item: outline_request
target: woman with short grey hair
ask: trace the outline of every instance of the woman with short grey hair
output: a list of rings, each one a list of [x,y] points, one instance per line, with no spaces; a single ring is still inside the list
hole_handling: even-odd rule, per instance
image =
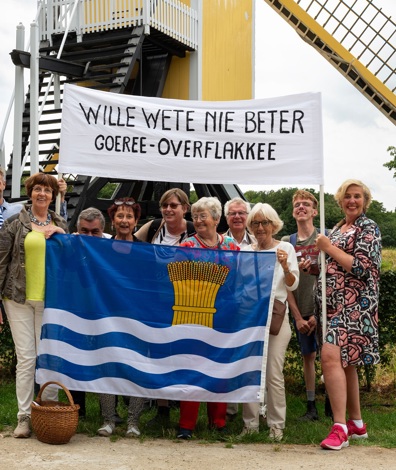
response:
[[[205,210],[209,211],[214,220],[219,221],[221,217],[222,213],[222,207],[220,201],[215,197],[202,197],[196,202],[191,206],[191,210],[192,214],[199,212],[205,211]]]
[[[184,241],[180,246],[185,247],[222,250],[240,250],[232,238],[217,233],[217,228],[222,212],[222,208],[218,199],[214,197],[203,197],[192,205],[191,212],[196,234]],[[177,434],[177,438],[182,439],[191,439],[198,417],[200,403],[196,401],[180,401],[180,411],[179,430]],[[221,434],[226,431],[226,413],[227,403],[207,403],[207,408],[209,427],[217,431]]]

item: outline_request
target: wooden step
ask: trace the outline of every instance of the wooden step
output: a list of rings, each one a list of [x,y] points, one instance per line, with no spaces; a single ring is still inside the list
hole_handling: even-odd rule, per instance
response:
[[[67,51],[75,49],[78,47],[101,47],[107,44],[115,44],[124,42],[131,38],[138,37],[139,35],[132,32],[134,27],[129,28],[125,28],[121,30],[116,30],[93,34],[84,34],[81,42],[74,41],[71,39],[67,40],[64,46],[64,50]],[[58,52],[60,44],[63,38],[62,34],[58,43],[55,36],[53,39],[54,44],[53,46],[41,47],[39,50],[40,53],[45,53]]]

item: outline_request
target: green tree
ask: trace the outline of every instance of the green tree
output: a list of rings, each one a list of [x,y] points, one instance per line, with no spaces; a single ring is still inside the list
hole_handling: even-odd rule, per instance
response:
[[[247,200],[253,204],[260,202],[270,204],[278,213],[281,219],[284,223],[284,227],[277,237],[296,232],[296,224],[292,214],[292,197],[297,188],[284,188],[280,190],[260,191],[249,190],[244,195]],[[396,213],[386,211],[382,203],[373,200],[367,213],[367,215],[378,223],[382,234],[383,247],[396,247]],[[333,194],[324,193],[325,215],[325,227],[331,229],[343,218],[343,214],[335,200]],[[319,200],[319,193],[311,188],[305,188],[309,191]],[[320,224],[318,216],[314,223],[318,228]]]
[[[396,147],[392,146],[389,146],[387,149],[393,159],[390,161],[382,165],[387,168],[391,171],[394,170],[393,177],[394,178],[396,179]]]
[[[195,190],[191,190],[193,191],[190,191],[190,195],[189,200],[191,205],[192,204],[196,202],[197,202],[198,198],[197,194]]]

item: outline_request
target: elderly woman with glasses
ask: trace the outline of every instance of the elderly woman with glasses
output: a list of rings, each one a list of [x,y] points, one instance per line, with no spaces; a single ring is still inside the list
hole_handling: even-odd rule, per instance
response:
[[[45,240],[57,233],[64,234],[67,230],[66,221],[49,209],[50,204],[54,201],[59,191],[59,186],[57,181],[53,176],[42,173],[36,173],[28,178],[25,182],[26,192],[32,203],[22,208],[20,213],[13,215],[5,220],[0,235],[0,277],[1,295],[4,300],[4,306],[10,326],[17,356],[16,389],[18,408],[18,425],[13,434],[15,438],[29,438],[31,433],[30,428],[31,403],[34,395],[34,381],[37,351],[40,338],[44,306],[45,284],[45,263],[46,245]],[[43,400],[57,400],[57,389],[50,387],[46,387],[43,394]]]
[[[242,251],[275,252],[277,260],[274,276],[275,298],[284,303],[286,302],[288,291],[293,291],[298,287],[299,279],[299,269],[296,254],[293,246],[288,242],[276,240],[274,236],[282,229],[283,223],[274,209],[269,204],[257,203],[249,214],[247,222],[248,227],[257,241]],[[267,408],[267,424],[270,429],[269,439],[276,441],[282,441],[286,417],[286,402],[283,369],[286,350],[291,337],[291,330],[289,322],[287,304],[286,313],[278,335],[269,334],[267,360],[265,400]],[[258,432],[259,428],[259,403],[244,403],[243,412],[244,428],[241,435]]]
[[[108,212],[113,227],[116,233],[112,238],[116,240],[122,240],[132,242],[139,241],[134,235],[134,231],[140,217],[141,211],[140,205],[132,198],[121,198],[114,201],[114,203],[109,207]],[[100,394],[100,404],[104,423],[97,433],[101,436],[107,437],[111,435],[115,429],[116,407],[116,396],[108,394]],[[138,397],[128,397],[129,402],[128,409],[127,428],[126,437],[136,437],[140,436],[139,423],[139,419],[144,407],[145,399]]]
[[[222,212],[222,208],[220,203],[217,198],[211,197],[203,197],[193,204],[191,208],[196,234],[191,237],[186,239],[180,246],[195,248],[226,250],[239,250],[239,248],[232,238],[217,233],[217,227],[219,223]],[[197,423],[200,402],[184,401],[180,403],[180,412],[179,431],[177,435],[178,439],[190,439]],[[226,427],[226,413],[227,403],[208,403],[207,407],[209,427],[219,432],[224,434]]]

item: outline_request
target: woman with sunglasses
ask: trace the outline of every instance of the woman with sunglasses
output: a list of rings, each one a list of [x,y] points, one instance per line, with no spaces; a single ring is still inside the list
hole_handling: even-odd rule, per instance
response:
[[[36,173],[28,178],[25,182],[26,192],[32,203],[22,208],[20,213],[13,215],[5,220],[0,235],[0,288],[14,343],[17,357],[16,388],[18,407],[18,424],[13,434],[15,438],[28,438],[31,434],[30,425],[31,405],[34,394],[34,381],[37,351],[40,338],[44,306],[45,284],[45,269],[46,239],[57,233],[64,234],[67,230],[67,222],[48,208],[60,191],[58,182],[53,176],[43,173]],[[49,386],[44,390],[43,399],[57,401],[57,388]]]
[[[191,206],[192,216],[196,233],[191,237],[186,239],[180,246],[195,248],[213,249],[220,250],[232,250],[239,251],[239,248],[233,238],[222,235],[217,232],[217,227],[219,223],[222,212],[222,208],[218,199],[214,197],[203,197]],[[180,404],[180,411],[179,430],[177,436],[180,439],[190,439],[195,428],[198,417],[200,403],[192,401],[182,401]],[[209,427],[224,435],[226,429],[226,415],[227,403],[216,403],[207,403],[207,408]]]
[[[140,217],[141,211],[140,205],[132,198],[121,198],[116,200],[108,209],[108,214],[115,232],[113,239],[133,242],[138,240],[133,233]],[[115,429],[116,407],[116,396],[108,394],[100,394],[99,396],[102,415],[104,420],[102,427],[98,431],[99,436],[109,437]],[[126,397],[129,402],[128,409],[127,428],[126,437],[136,437],[140,436],[139,423],[139,419],[144,407],[145,399],[138,397]]]
[[[275,252],[277,260],[275,267],[275,298],[284,303],[286,302],[288,291],[293,291],[298,287],[299,279],[299,271],[296,253],[293,246],[289,242],[275,240],[274,236],[282,229],[283,223],[274,209],[268,204],[258,203],[252,209],[248,217],[247,224],[248,228],[257,241],[242,250],[247,251]],[[267,408],[267,424],[270,429],[269,436],[271,440],[282,441],[286,417],[286,402],[283,369],[286,350],[291,337],[291,330],[288,315],[288,309],[286,303],[286,313],[278,335],[269,334],[268,345],[266,380],[265,401]],[[258,432],[260,403],[243,403],[243,414],[244,428],[241,435]]]
[[[155,244],[160,244],[172,246],[177,246],[188,237],[195,233],[195,229],[193,223],[185,219],[186,214],[190,207],[187,194],[179,188],[172,188],[164,193],[160,199],[159,204],[162,215],[162,219],[155,219],[145,224],[136,232],[136,236],[139,240]],[[153,430],[157,428],[160,430],[169,428],[170,424],[170,409],[168,400],[157,400],[157,413],[146,425]]]
[[[136,236],[139,240],[155,244],[161,244],[173,246],[177,246],[187,238],[192,235],[195,231],[193,224],[185,219],[186,214],[190,206],[187,194],[179,188],[172,188],[164,193],[160,199],[159,203],[162,216],[162,219],[155,219],[145,224],[136,232]]]

